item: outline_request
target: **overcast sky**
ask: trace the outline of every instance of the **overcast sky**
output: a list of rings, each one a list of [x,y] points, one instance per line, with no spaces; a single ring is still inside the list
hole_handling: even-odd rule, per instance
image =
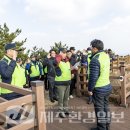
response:
[[[0,0],[0,22],[1,26],[5,21],[10,28],[12,32],[17,28],[23,29],[22,32],[18,38],[18,40],[22,39],[27,37],[27,43],[25,44],[28,49],[35,45],[39,47],[43,47],[45,50],[49,50],[51,45],[57,42],[61,41],[69,46],[75,46],[78,51],[78,49],[82,50],[87,48],[90,44],[91,40],[95,39],[99,39],[103,41],[105,45],[105,48],[110,48],[117,53],[122,54],[130,54],[130,0]]]

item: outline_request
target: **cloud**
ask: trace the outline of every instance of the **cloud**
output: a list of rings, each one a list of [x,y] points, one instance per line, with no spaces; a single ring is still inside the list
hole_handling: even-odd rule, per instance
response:
[[[100,11],[105,2],[103,1],[105,0],[95,0],[94,2],[89,0],[36,0],[26,0],[26,6],[25,10],[28,14],[33,15],[34,15],[41,20],[46,21],[52,20],[55,21],[70,22],[74,22],[83,21],[91,18],[97,15]]]
[[[23,33],[23,38],[27,37],[28,39],[26,45],[27,48],[30,48],[34,46],[42,47],[46,50],[49,50],[52,45],[56,42],[62,41],[63,43],[68,45],[69,46],[75,46],[77,50],[80,49],[82,50],[83,49],[87,48],[90,44],[91,40],[95,39],[95,38],[99,39],[103,41],[105,45],[105,48],[112,48],[116,53],[123,54],[129,54],[130,51],[128,47],[130,42],[129,36],[130,32],[130,16],[125,16],[127,17],[116,17],[111,20],[111,22],[109,22],[104,25],[88,29],[81,30],[78,32],[71,33],[73,32],[67,33],[59,29],[59,32],[54,33],[56,34],[49,32],[33,32]]]
[[[107,48],[111,48],[117,52],[117,53],[124,54],[128,54],[130,53],[130,49],[128,48],[130,41],[129,37],[130,31],[130,16],[127,16],[123,17],[116,17],[111,20],[112,21],[107,23],[107,24],[94,28],[93,28],[86,30],[82,31],[80,35],[84,38],[86,35],[86,41],[87,43],[91,41],[91,40],[95,38],[100,39],[104,41],[106,49]]]
[[[8,0],[1,0],[0,3],[0,15],[1,17],[5,15],[7,12],[7,5],[8,5],[10,1]]]
[[[106,0],[108,1],[102,0],[15,0],[18,4],[11,2],[11,0],[3,0],[0,5],[0,15],[2,15],[9,19],[8,21],[11,23],[7,12],[9,11],[7,7],[8,7],[10,2],[11,9],[14,9],[14,11],[10,10],[10,14],[15,17],[14,18],[12,21],[12,26],[16,27],[16,24],[22,26],[23,32],[19,35],[24,38],[27,37],[28,39],[26,46],[29,48],[35,45],[39,47],[43,47],[45,49],[49,50],[51,45],[55,42],[61,41],[68,44],[70,46],[74,46],[78,49],[83,49],[88,47],[91,40],[97,38],[103,40],[106,48],[111,48],[119,52],[130,52],[128,47],[126,47],[130,42],[129,37],[130,31],[130,16],[129,18],[130,10],[130,0]],[[13,13],[18,11],[14,8],[15,4],[21,8],[19,9],[24,9],[24,11],[21,10],[22,14],[19,17],[23,20],[18,21],[17,14],[16,18]],[[115,45],[118,44],[119,46]],[[23,31],[26,30],[26,32]]]

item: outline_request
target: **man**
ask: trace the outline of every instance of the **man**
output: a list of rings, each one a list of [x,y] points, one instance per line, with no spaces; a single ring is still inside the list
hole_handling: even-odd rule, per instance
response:
[[[50,100],[53,104],[55,101],[56,100],[57,100],[56,90],[55,83],[55,75],[56,77],[55,69],[56,63],[57,65],[56,61],[55,56],[56,58],[56,51],[52,49],[51,51],[50,49],[49,55],[48,53],[47,58],[44,59],[43,65],[46,66],[47,66],[47,73],[48,71],[47,77],[49,84],[49,94]]]
[[[72,76],[70,88],[70,97],[71,99],[75,97],[73,97],[73,92],[75,88],[76,81],[76,77],[77,71],[76,69],[72,71],[73,76]],[[75,47],[70,47],[70,51],[72,55],[71,54],[70,60],[69,60],[72,67],[77,63],[77,55],[75,53]]]
[[[8,43],[7,45],[6,43],[5,49],[6,53],[0,62],[0,73],[2,82],[17,86],[18,87],[23,87],[24,83],[22,81],[25,77],[25,72],[24,74],[22,73],[21,75],[21,67],[18,66],[16,62],[16,58],[17,58],[18,51],[19,51],[21,50],[16,48],[16,44],[14,43]],[[21,97],[22,95],[3,88],[1,88],[1,97],[6,98],[4,99],[10,100],[14,99],[18,97]]]
[[[73,67],[77,61],[77,56],[75,52],[75,47],[70,47],[70,51],[72,54],[70,62]]]
[[[107,49],[109,50],[107,51],[110,58],[110,62],[114,61],[115,59],[116,61],[116,56],[115,55],[112,51],[111,49]]]
[[[22,51],[21,50],[16,48],[16,44],[14,43],[8,43],[7,45],[6,43],[5,49],[6,53],[2,59],[1,58],[0,65],[0,73],[1,81],[5,83],[13,85],[17,87],[22,87],[26,84],[25,69],[24,71],[20,65],[16,63],[16,59],[17,57],[18,51]],[[11,100],[17,98],[24,96],[23,95],[13,92],[7,89],[1,88],[1,94],[0,96],[5,99],[7,100]],[[13,115],[14,117],[14,111],[12,110],[8,110],[6,114],[12,119],[14,119],[14,118]],[[16,113],[15,114],[17,114],[17,118],[16,116],[15,119],[20,119],[21,115],[21,113]],[[6,127],[9,128],[11,127],[8,123]]]
[[[71,74],[70,63],[68,59],[67,60],[66,49],[62,48],[60,49],[59,50],[59,55],[56,56],[56,60],[58,64],[55,70],[56,70],[56,72],[55,85],[57,89],[58,99],[59,115],[61,118],[65,118],[67,114],[68,115],[69,115],[68,106],[68,101],[70,89],[71,78]]]
[[[92,55],[92,51],[90,47],[88,47],[87,50],[87,74],[90,74],[89,73],[89,66],[91,59]],[[92,104],[92,96],[90,95],[87,102],[88,104]],[[86,76],[89,77],[88,75]]]
[[[32,62],[28,63],[27,62],[26,69],[28,72],[30,76],[30,81],[35,81],[40,79],[42,74],[42,68],[38,61],[36,59],[36,55],[33,55],[32,53],[31,57],[31,61]]]
[[[95,111],[97,119],[97,128],[93,128],[90,130],[109,130],[110,128],[110,123],[111,117],[110,119],[109,102],[109,96],[112,90],[112,88],[110,84],[109,78],[110,66],[110,59],[108,55],[103,51],[104,47],[104,45],[102,41],[96,39],[91,42],[92,51],[93,55],[90,63],[89,70],[89,78],[88,89],[89,95],[93,97],[93,101],[95,109]]]

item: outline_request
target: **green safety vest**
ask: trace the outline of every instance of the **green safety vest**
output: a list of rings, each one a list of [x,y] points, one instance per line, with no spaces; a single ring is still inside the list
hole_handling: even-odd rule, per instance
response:
[[[39,63],[42,68],[42,75],[44,75],[44,71],[42,62],[39,61]]]
[[[65,62],[61,61],[59,64],[59,68],[61,69],[61,76],[56,76],[55,81],[67,81],[71,80],[71,74],[70,63],[69,62]]]
[[[11,84],[12,85],[22,88],[24,84],[25,86],[26,83],[26,78],[25,73],[25,69],[23,68],[18,64],[16,64],[16,66],[12,75],[12,79]],[[1,88],[1,94],[7,94],[13,92],[7,89]],[[4,56],[4,58],[2,60],[6,59],[5,63],[7,61],[8,66],[9,65],[11,61],[7,56]]]
[[[31,61],[31,69],[30,67],[31,70],[30,77],[35,77],[40,76],[40,73],[38,61],[35,66]]]
[[[97,81],[95,86],[96,88],[103,87],[109,84],[110,84],[109,76],[110,70],[110,59],[108,55],[104,52],[100,52],[93,57],[94,58],[95,58],[99,61],[100,65],[100,75]],[[99,56],[99,57],[96,56],[100,55]]]
[[[88,54],[87,58],[88,66],[89,66],[91,59],[89,58],[93,55],[91,54],[92,53]]]
[[[89,67],[91,60],[90,58],[92,55],[90,52],[87,57],[88,66],[87,67],[87,74],[89,79],[89,70],[90,72]]]
[[[47,73],[47,65],[44,69],[44,73],[48,74]]]

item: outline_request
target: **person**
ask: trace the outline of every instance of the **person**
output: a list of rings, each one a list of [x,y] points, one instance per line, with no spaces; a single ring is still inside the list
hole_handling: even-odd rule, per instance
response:
[[[64,48],[60,48],[59,51],[59,55],[56,56],[57,66],[55,70],[56,70],[56,72],[55,85],[57,89],[58,99],[59,115],[60,118],[64,118],[68,115],[69,115],[68,105],[68,101],[70,89],[71,77],[71,72],[70,63],[66,55],[66,49]]]
[[[70,62],[73,67],[76,63],[77,61],[77,56],[75,51],[75,47],[70,47],[70,51],[72,54]]]
[[[46,56],[44,56],[43,60],[43,68],[44,76],[44,80],[45,90],[48,91],[49,89],[49,85],[47,77],[48,72],[47,71],[47,67],[48,66],[44,65],[45,62],[44,61],[46,58]]]
[[[112,51],[111,49],[110,50],[109,48],[107,52],[110,58],[110,62],[115,61],[116,60],[116,56],[115,55]]]
[[[89,69],[89,75],[88,88],[88,92],[93,98],[93,100],[95,111],[96,116],[97,120],[97,128],[93,128],[90,130],[109,130],[110,128],[110,122],[111,120],[109,106],[109,95],[110,95],[112,90],[112,86],[111,86],[109,78],[110,68],[110,59],[108,55],[103,51],[104,47],[103,41],[96,39],[92,41],[91,40],[92,54],[93,52],[92,58],[90,62]]]
[[[24,65],[24,66],[26,73],[26,87],[24,88],[30,88],[31,84],[30,86],[30,74],[28,70],[27,71],[26,67],[29,63],[30,65],[31,59],[28,57],[25,62]]]
[[[81,62],[82,58],[82,54],[83,55],[81,51],[79,49],[76,54],[76,60],[77,62]],[[85,60],[86,60],[86,59],[85,58]]]
[[[89,73],[89,66],[91,59],[92,55],[92,51],[90,47],[88,47],[87,50],[87,74],[90,74]],[[93,96],[89,95],[87,103],[90,104],[92,104],[92,97]],[[88,75],[86,76],[89,77]]]
[[[24,82],[23,82],[26,77],[25,78],[25,74],[22,70],[20,66],[16,63],[16,59],[17,57],[18,51],[22,51],[20,49],[16,48],[16,44],[14,43],[7,43],[5,46],[5,50],[6,54],[4,56],[0,61],[0,71],[1,81],[8,84],[14,85],[18,87],[23,87],[25,85]],[[3,88],[1,88],[1,97],[2,97],[8,100],[11,100],[22,96],[22,95],[11,91]]]
[[[84,66],[88,66],[87,57],[87,51],[85,49],[82,51],[81,60],[81,65]]]
[[[73,96],[73,92],[75,88],[76,80],[76,76],[78,67],[77,69],[73,69],[72,72],[72,76],[70,88],[70,94],[69,98],[73,99],[74,97]],[[77,56],[75,52],[75,47],[70,47],[71,58],[70,56],[69,60],[72,68],[77,62]]]
[[[51,49],[48,54],[46,58],[45,58],[43,63],[46,67],[47,65],[47,73],[48,71],[47,77],[49,85],[49,97],[51,102],[54,103],[56,100],[57,102],[57,96],[56,92],[57,94],[55,84],[55,78],[56,74],[55,71],[55,67],[57,63],[55,58],[56,56],[56,51],[52,49]]]
[[[26,69],[28,72],[30,77],[30,81],[33,81],[40,80],[40,79],[42,75],[42,68],[38,61],[36,59],[36,55],[32,54],[31,57],[31,62],[26,64]],[[30,85],[30,87],[31,87],[31,86]]]
[[[6,54],[4,56],[0,61],[0,72],[1,82],[13,85],[17,87],[23,88],[23,87],[26,83],[25,69],[24,71],[21,66],[16,62],[16,58],[17,58],[18,51],[20,51],[22,50],[17,48],[15,43],[7,43],[5,46],[5,52]],[[10,100],[22,97],[24,95],[17,93],[16,93],[7,89],[3,88],[1,88],[1,90],[0,97],[1,97],[7,100]],[[11,109],[12,110],[7,111],[6,114],[6,115],[10,117],[9,118],[13,119],[15,118],[15,120],[20,119],[21,115],[21,113],[17,113],[15,111]],[[7,126],[4,127],[8,128],[11,128],[11,126],[7,121]],[[15,117],[14,118],[14,114],[15,116],[16,114],[18,115]],[[13,113],[15,112],[15,114]]]

